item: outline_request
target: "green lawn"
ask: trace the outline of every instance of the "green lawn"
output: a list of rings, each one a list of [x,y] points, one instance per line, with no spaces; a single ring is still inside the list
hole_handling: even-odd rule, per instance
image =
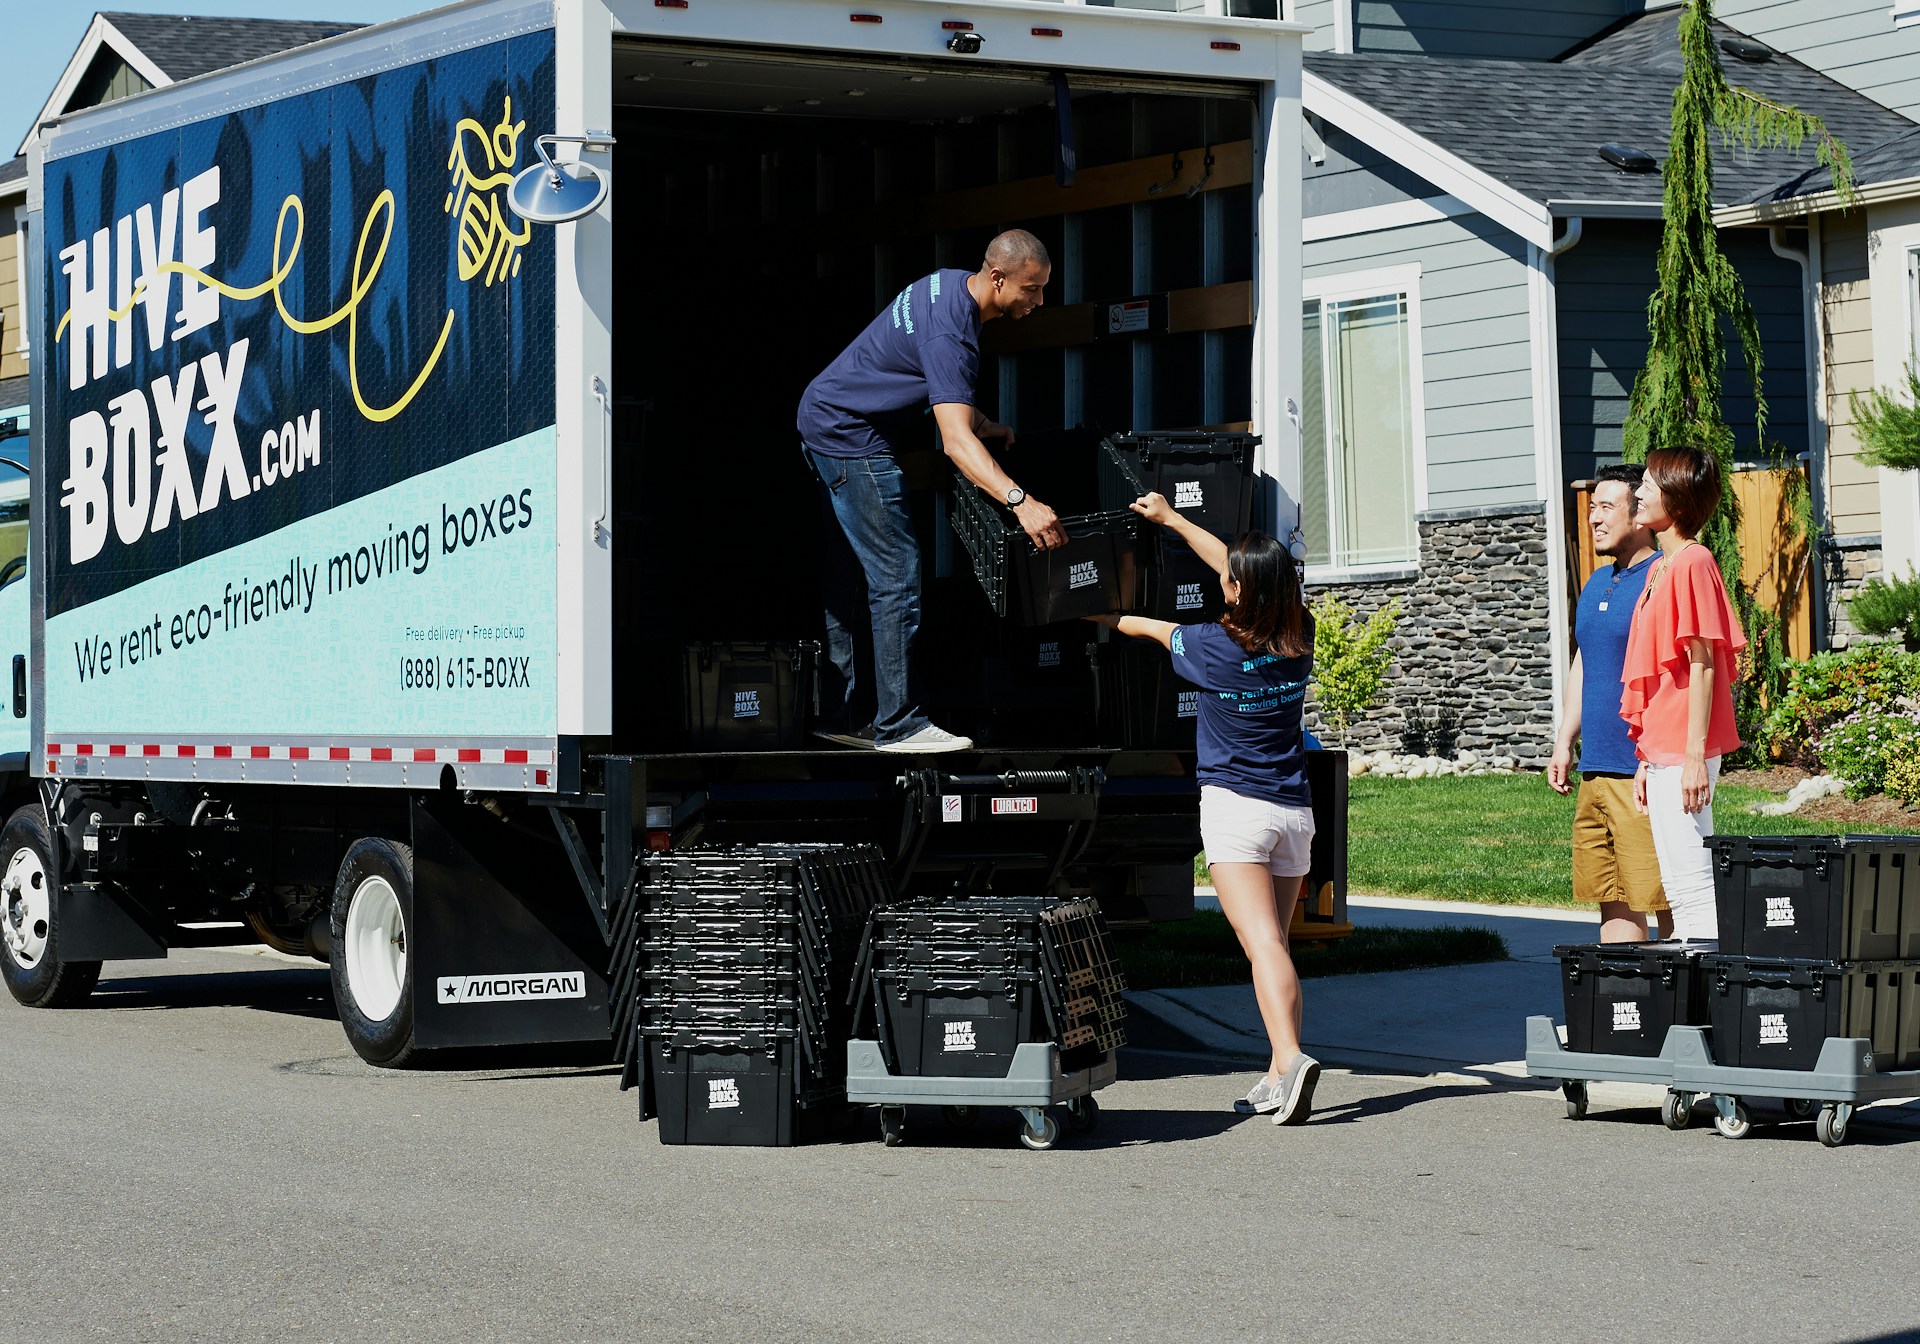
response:
[[[1539,774],[1439,778],[1411,781],[1359,777],[1350,782],[1349,888],[1361,892],[1498,903],[1572,906],[1569,840],[1575,798],[1555,795]],[[1725,786],[1715,796],[1715,822],[1720,833],[1810,834],[1842,832],[1849,827],[1793,817],[1763,817],[1746,809],[1773,796],[1761,790]]]

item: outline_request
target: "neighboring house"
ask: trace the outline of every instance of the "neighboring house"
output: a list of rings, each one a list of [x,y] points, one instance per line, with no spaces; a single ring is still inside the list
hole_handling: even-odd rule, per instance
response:
[[[0,161],[0,417],[11,403],[27,401],[25,383],[34,332],[25,312],[25,241],[26,152],[41,122],[73,111],[260,58],[357,28],[359,24],[280,19],[240,19],[105,12],[94,15],[71,59],[55,78],[50,94],[10,161]]]
[[[1823,357],[1818,370],[1832,497],[1830,557],[1836,645],[1852,635],[1842,604],[1865,578],[1880,572],[1903,575],[1920,562],[1920,472],[1867,467],[1859,462],[1860,446],[1849,405],[1852,395],[1871,388],[1902,389],[1905,370],[1920,354],[1920,127],[1854,154],[1854,167],[1861,204],[1842,209],[1828,172],[1816,169],[1715,213],[1723,229],[1735,232],[1805,226],[1818,283],[1808,310]]]
[[[1325,393],[1305,406],[1310,586],[1338,589],[1365,611],[1398,596],[1405,603],[1388,703],[1354,735],[1358,746],[1396,746],[1403,711],[1414,703],[1451,704],[1465,712],[1464,746],[1505,748],[1530,761],[1547,756],[1570,639],[1569,485],[1619,457],[1627,396],[1646,355],[1646,304],[1654,286],[1671,97],[1681,71],[1675,6],[1607,22],[1608,5],[1362,4],[1355,33],[1374,51],[1309,53],[1304,93],[1306,327],[1309,383],[1317,370]],[[1767,449],[1809,451],[1805,236],[1741,230],[1723,239],[1759,316],[1766,355]],[[1730,79],[1819,115],[1850,146],[1879,144],[1913,127],[1910,120],[1812,69],[1721,28]],[[1557,61],[1382,53],[1393,15],[1421,51],[1498,12],[1510,52],[1530,54],[1566,37],[1564,20],[1578,10],[1596,31],[1567,43]],[[1717,198],[1729,205],[1810,166],[1811,157],[1717,149]],[[1763,457],[1737,344],[1727,372],[1727,414],[1745,460]],[[1640,172],[1614,166],[1600,155],[1609,143],[1645,154]]]

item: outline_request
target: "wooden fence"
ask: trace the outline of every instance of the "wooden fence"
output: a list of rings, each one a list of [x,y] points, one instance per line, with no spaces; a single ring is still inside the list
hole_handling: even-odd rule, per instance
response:
[[[1751,469],[1733,473],[1733,493],[1741,509],[1740,543],[1743,580],[1761,607],[1778,615],[1783,622],[1786,652],[1792,659],[1804,659],[1813,652],[1813,616],[1811,594],[1811,555],[1807,536],[1794,534],[1787,470]],[[1601,561],[1595,552],[1587,517],[1592,481],[1574,482],[1569,503],[1568,531],[1569,559],[1576,579],[1573,598]]]

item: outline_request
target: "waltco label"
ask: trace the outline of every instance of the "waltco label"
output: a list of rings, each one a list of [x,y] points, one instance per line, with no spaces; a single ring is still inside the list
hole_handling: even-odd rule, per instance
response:
[[[1758,1044],[1789,1044],[1789,1028],[1784,1014],[1760,1014]]]
[[[732,1078],[708,1079],[708,1110],[738,1108],[741,1104],[739,1089],[737,1080]]]
[[[944,1024],[944,1052],[971,1052],[976,1050],[974,1023],[969,1021],[950,1021]]]
[[[1766,897],[1766,928],[1795,928],[1797,923],[1795,905],[1791,897]]]
[[[440,977],[437,982],[437,1000],[444,1004],[464,1004],[536,1000],[581,999],[586,995],[585,975],[576,972]]]
[[[1639,1032],[1642,1028],[1642,1017],[1638,1003],[1631,1001],[1614,1001],[1613,1006],[1613,1031],[1618,1032]]]
[[[44,523],[46,726],[105,728],[130,735],[547,737],[557,733],[556,647],[555,230],[522,222],[506,208],[506,185],[534,159],[532,136],[554,126],[555,37],[543,30],[67,155],[53,135],[45,168],[44,311],[37,350],[46,394],[36,521]]]
[[[1037,797],[999,797],[991,800],[991,811],[993,815],[1037,815]]]

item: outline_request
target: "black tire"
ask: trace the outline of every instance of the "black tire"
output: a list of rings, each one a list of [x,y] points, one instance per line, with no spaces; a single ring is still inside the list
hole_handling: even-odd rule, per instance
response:
[[[12,996],[25,1007],[62,1008],[79,1004],[91,994],[101,976],[101,961],[63,961],[59,954],[59,884],[44,809],[36,802],[17,809],[0,832],[0,920],[9,924],[0,940],[0,971]],[[31,883],[35,897],[30,903],[24,890],[15,891],[14,882]]]
[[[1675,1131],[1685,1130],[1691,1124],[1692,1099],[1690,1095],[1670,1090],[1662,1101],[1661,1114],[1663,1122],[1668,1129]]]
[[[1583,1080],[1564,1080],[1561,1086],[1568,1119],[1577,1121],[1584,1119],[1588,1112],[1589,1098],[1587,1083]]]
[[[413,910],[413,862],[410,846],[373,836],[353,842],[342,861],[331,904],[330,923],[333,951],[330,968],[335,1000],[342,1026],[353,1049],[363,1060],[378,1067],[404,1068],[414,1055],[412,914]],[[403,963],[398,979],[398,997],[390,1006],[381,1002],[372,987],[354,984],[364,958],[349,952],[348,926],[356,895],[368,900],[385,899],[379,883],[397,900],[399,927],[397,943]]]

